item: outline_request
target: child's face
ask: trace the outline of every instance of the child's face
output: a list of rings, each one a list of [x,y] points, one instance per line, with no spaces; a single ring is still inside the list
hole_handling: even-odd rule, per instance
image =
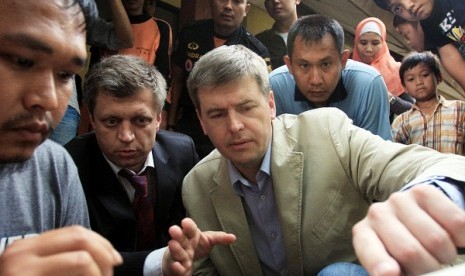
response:
[[[398,15],[407,20],[412,21],[417,21],[422,20],[428,18],[431,14],[433,10],[434,4],[434,0],[386,0],[390,8],[391,12]]]
[[[424,34],[420,24],[417,22],[411,22],[409,23],[404,23],[400,24],[396,27],[396,31],[403,36],[406,41],[406,42],[410,48],[418,52],[422,52],[424,49]]]
[[[428,66],[424,63],[420,63],[412,68],[405,71],[403,77],[405,90],[418,102],[431,100],[432,98],[436,97],[436,92],[437,86],[440,80],[437,80],[434,74]]]

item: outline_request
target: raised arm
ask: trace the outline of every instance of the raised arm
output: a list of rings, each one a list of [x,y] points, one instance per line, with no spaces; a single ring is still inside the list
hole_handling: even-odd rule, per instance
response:
[[[121,48],[128,48],[133,46],[134,40],[134,36],[128,16],[121,1],[122,0],[108,0],[111,9],[112,17],[112,21],[114,25],[114,29],[115,33],[121,44]]]
[[[452,44],[448,44],[438,49],[439,54],[441,63],[450,75],[461,87],[465,92],[465,61],[456,47]]]

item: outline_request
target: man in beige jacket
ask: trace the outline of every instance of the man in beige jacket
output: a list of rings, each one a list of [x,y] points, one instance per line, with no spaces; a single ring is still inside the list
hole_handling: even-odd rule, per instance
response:
[[[241,46],[222,46],[202,57],[197,63],[188,79],[188,88],[203,129],[217,149],[198,163],[185,178],[183,186],[183,200],[189,216],[194,219],[202,230],[221,230],[235,234],[238,240],[232,245],[215,247],[208,258],[198,261],[194,274],[205,275],[215,272],[224,275],[316,275],[323,267],[340,262],[353,262],[357,260],[352,243],[352,227],[369,213],[368,217],[354,228],[354,241],[359,260],[371,274],[378,275],[388,272],[418,274],[437,269],[443,264],[452,262],[456,255],[456,246],[465,246],[465,214],[454,202],[460,205],[464,198],[455,184],[465,182],[465,157],[450,155],[444,155],[420,146],[406,146],[389,142],[353,125],[346,115],[337,109],[324,108],[296,115],[285,115],[275,118],[275,102],[269,85],[266,65],[260,57]],[[403,187],[415,184],[413,188],[397,193]],[[371,205],[372,201],[388,201]]]

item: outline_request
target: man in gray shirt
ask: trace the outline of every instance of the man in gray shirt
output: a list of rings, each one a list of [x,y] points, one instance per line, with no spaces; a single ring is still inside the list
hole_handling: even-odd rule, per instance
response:
[[[75,165],[64,149],[47,138],[53,128],[57,125],[64,113],[72,91],[73,76],[83,69],[86,60],[85,31],[86,23],[97,15],[94,0],[17,0],[13,1],[0,1],[0,101],[4,107],[0,113],[0,204],[0,275],[22,275],[34,273],[41,275],[112,275],[114,265],[122,264],[121,257],[113,248],[109,242],[97,234],[84,228],[89,226],[87,208]],[[215,233],[209,236],[201,234],[192,220],[183,220],[181,228],[177,226],[170,229],[171,236],[170,249],[163,257],[163,269],[165,274],[189,274],[199,239],[206,253],[216,241],[232,242],[234,236]]]

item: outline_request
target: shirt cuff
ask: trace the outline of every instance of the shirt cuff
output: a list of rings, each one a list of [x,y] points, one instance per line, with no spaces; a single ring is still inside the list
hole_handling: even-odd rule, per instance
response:
[[[440,190],[447,196],[463,210],[465,210],[465,203],[464,192],[462,188],[465,186],[465,183],[447,177],[441,176],[435,176],[431,177],[415,180],[411,182],[402,188],[401,191],[407,190],[416,185],[424,184],[436,186]]]
[[[163,256],[167,248],[168,247],[164,247],[156,250],[150,253],[146,258],[144,263],[143,274],[145,276],[163,276],[163,266],[162,268],[163,260]]]

